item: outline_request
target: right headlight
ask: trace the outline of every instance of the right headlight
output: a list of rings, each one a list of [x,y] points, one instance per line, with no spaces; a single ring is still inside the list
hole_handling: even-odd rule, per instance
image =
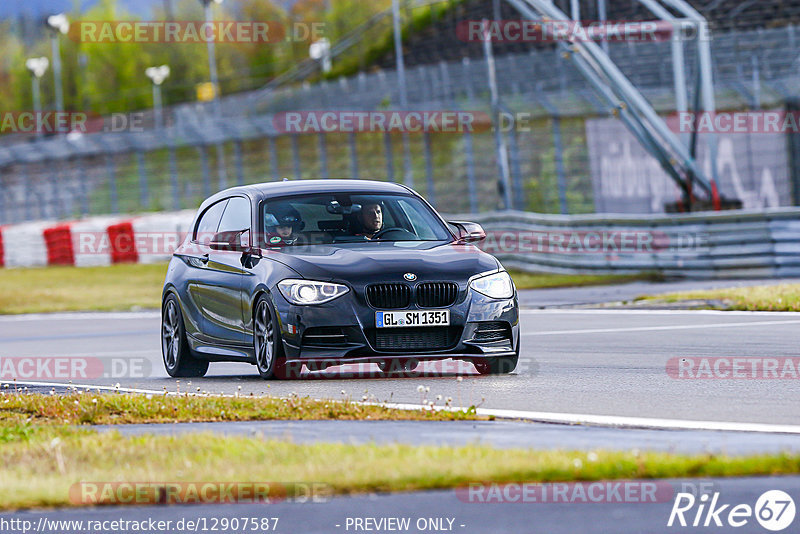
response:
[[[481,277],[474,280],[470,283],[470,287],[476,291],[491,298],[500,299],[504,299],[511,298],[514,293],[514,288],[512,280],[509,274],[505,270],[497,273],[492,274]]]
[[[313,305],[325,303],[337,298],[345,294],[349,291],[349,287],[339,284],[333,283],[299,279],[289,279],[279,282],[278,287],[283,296],[291,303],[297,305]]]

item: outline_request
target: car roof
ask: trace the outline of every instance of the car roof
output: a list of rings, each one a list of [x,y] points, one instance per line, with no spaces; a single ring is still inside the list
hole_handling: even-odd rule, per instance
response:
[[[255,199],[260,199],[291,194],[351,192],[396,193],[403,193],[407,194],[411,191],[407,187],[396,183],[370,180],[336,179],[315,179],[313,180],[291,180],[276,182],[261,183],[230,188],[215,194],[204,203],[237,194],[244,194]]]

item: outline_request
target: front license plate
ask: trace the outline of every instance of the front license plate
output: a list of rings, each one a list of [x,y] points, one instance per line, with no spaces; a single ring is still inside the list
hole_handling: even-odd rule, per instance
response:
[[[449,326],[450,322],[449,310],[420,310],[416,311],[398,311],[394,312],[382,311],[376,312],[376,328],[407,327],[432,326]]]

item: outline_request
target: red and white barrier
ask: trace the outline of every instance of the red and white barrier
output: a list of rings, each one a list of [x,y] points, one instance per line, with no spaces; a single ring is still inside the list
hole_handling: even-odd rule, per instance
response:
[[[132,228],[139,263],[154,263],[167,262],[176,248],[181,243],[188,232],[195,213],[192,209],[179,212],[161,213],[144,216],[132,220]]]
[[[148,214],[139,216],[105,216],[65,222],[41,221],[0,227],[0,267],[38,267],[51,265],[100,266],[122,263],[156,263],[169,261],[172,254],[188,233],[194,216],[195,210],[185,210],[180,212]]]
[[[44,266],[48,265],[48,250],[45,242],[44,231],[55,224],[51,222],[34,222],[15,225],[4,226],[2,231],[4,267],[25,267]]]

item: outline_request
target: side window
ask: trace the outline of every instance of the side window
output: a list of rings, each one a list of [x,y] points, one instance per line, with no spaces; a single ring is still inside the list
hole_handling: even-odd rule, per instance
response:
[[[196,227],[193,240],[201,244],[206,245],[210,242],[214,233],[216,233],[224,210],[228,202],[227,199],[213,205],[206,210],[201,217]]]
[[[251,214],[250,201],[242,197],[232,197],[228,202],[217,231],[220,232],[232,232],[250,229],[251,223]]]

